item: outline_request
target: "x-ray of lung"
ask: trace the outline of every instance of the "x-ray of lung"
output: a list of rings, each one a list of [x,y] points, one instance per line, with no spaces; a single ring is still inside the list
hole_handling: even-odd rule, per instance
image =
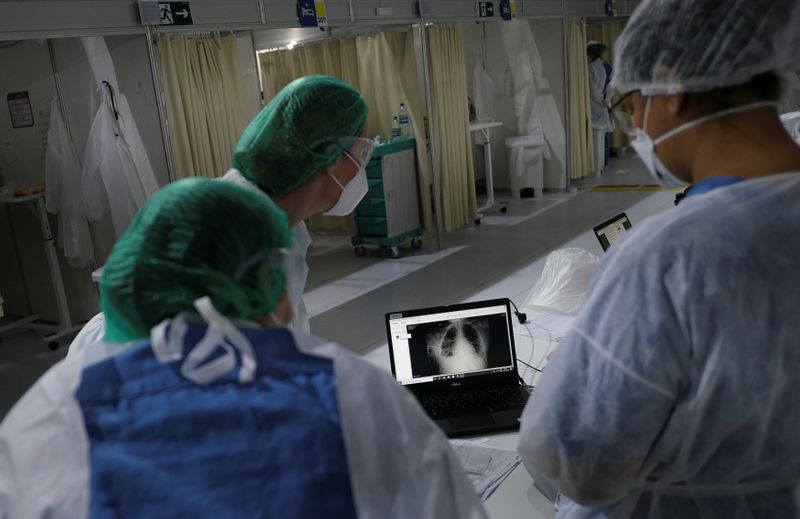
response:
[[[409,344],[413,378],[465,372],[511,365],[508,341],[508,329],[504,315],[493,315],[474,318],[448,320],[409,326],[408,331],[411,336]]]

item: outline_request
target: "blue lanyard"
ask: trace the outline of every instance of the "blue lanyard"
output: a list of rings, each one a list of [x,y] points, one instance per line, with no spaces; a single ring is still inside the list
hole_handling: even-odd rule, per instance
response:
[[[713,177],[705,179],[692,186],[689,190],[686,196],[689,197],[699,194],[705,193],[719,187],[735,184],[744,180],[742,177],[732,176],[721,176],[717,177]]]

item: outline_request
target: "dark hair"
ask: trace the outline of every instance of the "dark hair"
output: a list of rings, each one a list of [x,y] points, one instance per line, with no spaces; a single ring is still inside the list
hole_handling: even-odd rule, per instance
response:
[[[745,83],[733,86],[718,88],[703,92],[686,93],[686,99],[689,104],[704,112],[714,112],[723,110],[747,103],[763,101],[779,101],[783,87],[781,78],[773,71],[758,74]]]

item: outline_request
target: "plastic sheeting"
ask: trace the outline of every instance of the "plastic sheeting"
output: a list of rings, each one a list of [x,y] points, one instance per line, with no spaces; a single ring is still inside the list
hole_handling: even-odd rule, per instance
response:
[[[58,245],[63,248],[64,256],[72,266],[80,268],[93,264],[95,260],[93,244],[84,206],[81,185],[81,165],[62,116],[57,97],[54,97],[51,104],[50,121],[47,137],[46,164],[45,168],[46,200],[47,211],[58,216]]]
[[[494,110],[495,88],[494,82],[487,72],[480,57],[477,56],[473,67],[472,86],[472,100],[475,106],[476,118],[476,122],[484,122],[493,121],[495,114]],[[472,132],[473,140],[475,144],[482,145],[486,142],[482,132]]]
[[[560,312],[569,315],[576,315],[580,309],[587,295],[591,277],[599,261],[598,257],[581,248],[567,248],[554,251],[548,255],[541,276],[537,281],[523,307],[522,311],[533,311],[538,307],[542,307]]]
[[[517,56],[512,61],[512,76],[514,84],[515,111],[520,119],[517,127],[521,136],[543,132],[545,139],[544,158],[550,161],[552,152],[563,167],[566,168],[566,136],[564,123],[552,94],[548,93],[539,96],[540,91],[550,91],[549,81],[542,73],[542,59],[530,25],[527,21],[514,21],[505,24],[502,32],[504,47],[508,56]]]

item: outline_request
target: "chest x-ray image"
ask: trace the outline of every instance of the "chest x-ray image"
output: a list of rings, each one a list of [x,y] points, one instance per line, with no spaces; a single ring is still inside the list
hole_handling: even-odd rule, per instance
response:
[[[493,315],[474,318],[448,320],[409,326],[408,331],[411,336],[409,343],[412,372],[414,378],[473,371],[510,365],[510,355],[507,324],[504,315]]]

